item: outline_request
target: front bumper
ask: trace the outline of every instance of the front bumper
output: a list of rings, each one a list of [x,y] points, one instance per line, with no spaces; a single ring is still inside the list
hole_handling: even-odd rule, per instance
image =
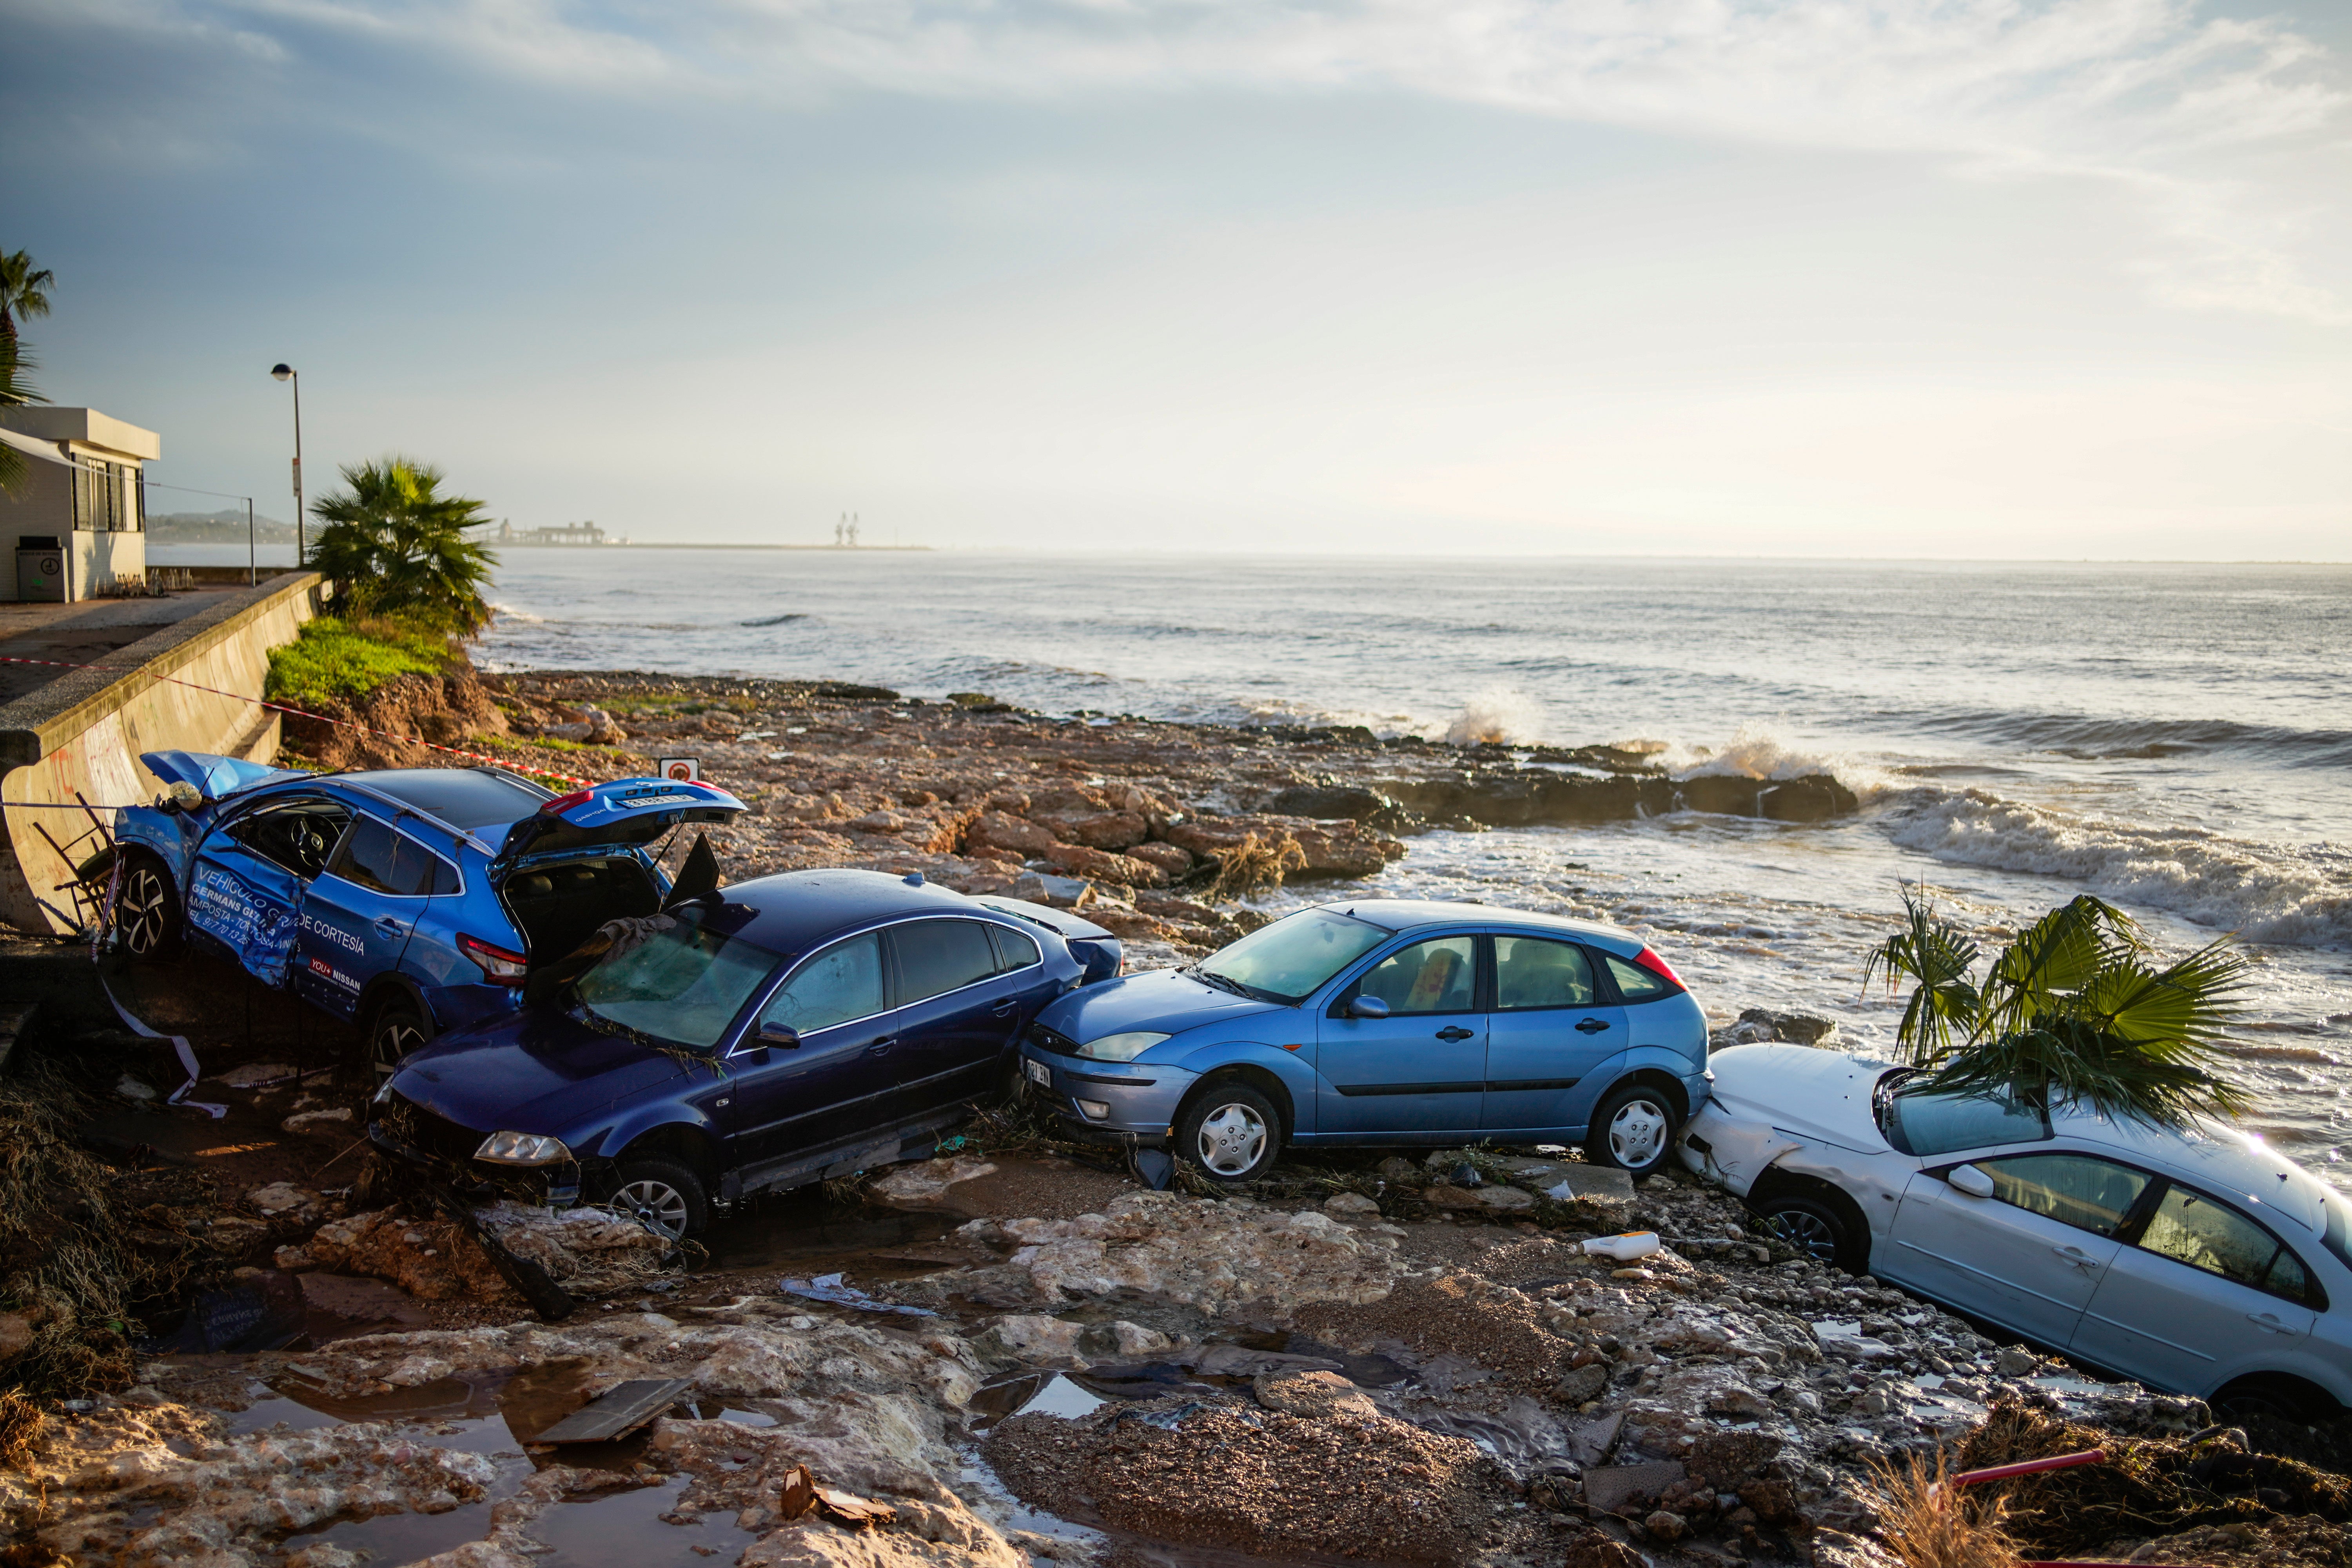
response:
[[[581,1201],[583,1165],[572,1160],[543,1166],[516,1166],[475,1159],[472,1153],[488,1135],[454,1122],[395,1094],[372,1106],[366,1132],[373,1148],[422,1175],[446,1183],[462,1196],[487,1202],[504,1195],[535,1206],[566,1208]]]
[[[1182,1068],[1162,1064],[1113,1063],[1052,1054],[1025,1044],[1021,1052],[1024,1077],[1032,1091],[1040,1094],[1072,1133],[1086,1141],[1162,1146],[1170,1140],[1177,1110],[1200,1075]]]

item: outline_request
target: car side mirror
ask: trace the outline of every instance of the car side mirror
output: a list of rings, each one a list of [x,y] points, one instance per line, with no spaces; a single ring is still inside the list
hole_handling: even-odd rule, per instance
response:
[[[1990,1175],[1974,1164],[1960,1164],[1948,1172],[1946,1178],[1949,1185],[1967,1195],[1979,1198],[1990,1198],[1995,1194],[1995,1184]]]
[[[1390,1016],[1391,1010],[1388,1005],[1380,998],[1360,994],[1350,999],[1346,1007],[1346,1015],[1351,1018],[1372,1019],[1383,1019]]]
[[[803,1042],[796,1030],[781,1023],[768,1022],[761,1025],[754,1038],[757,1044],[763,1047],[769,1046],[789,1049],[797,1049]]]

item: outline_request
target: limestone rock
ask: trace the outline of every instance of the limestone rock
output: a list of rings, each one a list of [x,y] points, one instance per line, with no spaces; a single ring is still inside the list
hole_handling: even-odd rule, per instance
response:
[[[992,1174],[999,1167],[987,1160],[961,1154],[900,1165],[872,1182],[867,1188],[868,1196],[894,1206],[917,1209],[936,1206],[952,1185]]]

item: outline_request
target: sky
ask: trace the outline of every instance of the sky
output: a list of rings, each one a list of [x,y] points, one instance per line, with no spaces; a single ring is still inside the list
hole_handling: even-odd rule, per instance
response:
[[[2352,5],[2344,0],[0,0],[0,247],[55,269],[54,314],[25,327],[42,392],[162,432],[158,480],[241,495],[288,516],[291,407],[271,363],[298,367],[312,499],[341,463],[410,453],[519,527],[590,520],[635,539],[817,543],[854,510],[868,542],[1013,550],[2352,560]],[[158,489],[151,510],[214,505]]]

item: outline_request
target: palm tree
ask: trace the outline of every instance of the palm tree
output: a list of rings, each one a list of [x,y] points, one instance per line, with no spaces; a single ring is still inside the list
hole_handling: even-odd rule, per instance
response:
[[[49,311],[47,290],[55,286],[54,275],[49,269],[35,268],[27,251],[19,250],[12,254],[0,255],[0,338],[13,343],[17,336],[16,318],[46,317]]]
[[[487,522],[480,500],[440,495],[441,469],[394,454],[376,461],[341,468],[348,489],[322,498],[310,510],[327,524],[314,540],[310,564],[337,582],[346,602],[361,612],[395,612],[416,616],[462,636],[472,636],[488,625],[493,612],[483,594],[497,559],[465,531]]]
[[[42,400],[21,373],[32,366],[13,334],[0,335],[0,408],[20,406]],[[0,444],[0,492],[14,494],[22,488],[29,470],[28,461],[20,451]]]
[[[2179,1127],[2200,1115],[2235,1116],[2252,1106],[2252,1096],[2223,1076],[2222,1031],[2252,964],[2223,938],[2161,967],[2135,921],[2113,906],[2085,894],[2050,912],[2017,935],[1976,980],[1979,947],[1960,926],[1937,917],[1925,896],[1905,889],[1906,928],[1873,950],[1864,967],[1864,985],[1883,971],[1891,991],[1905,977],[1916,984],[1896,1036],[1910,1062],[1925,1070],[1920,1088],[1962,1095],[2009,1098],[2032,1106],[2073,1102],[2113,1117]]]

